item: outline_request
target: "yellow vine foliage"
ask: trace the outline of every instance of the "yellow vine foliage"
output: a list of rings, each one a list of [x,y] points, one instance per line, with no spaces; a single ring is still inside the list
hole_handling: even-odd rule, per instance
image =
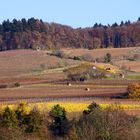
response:
[[[30,110],[34,108],[35,107],[37,107],[41,112],[43,111],[47,111],[47,112],[51,110],[53,106],[58,104],[63,107],[65,108],[65,109],[68,113],[75,112],[81,112],[87,109],[87,108],[90,104],[91,103],[86,103],[80,102],[82,103],[78,102],[80,103],[68,102],[61,102],[63,103],[57,102],[43,102],[39,103],[33,103],[27,104],[25,110],[27,113],[31,111]],[[118,104],[117,107],[120,107],[118,108],[126,110],[133,109],[140,109],[140,105],[134,104]],[[100,107],[103,109],[105,109],[109,107],[113,109],[113,108],[115,109],[116,108],[116,104],[100,104]],[[1,111],[5,109],[4,108],[8,106],[9,107],[12,109],[16,109],[19,104],[15,104],[11,105],[1,105],[0,111],[1,109]]]

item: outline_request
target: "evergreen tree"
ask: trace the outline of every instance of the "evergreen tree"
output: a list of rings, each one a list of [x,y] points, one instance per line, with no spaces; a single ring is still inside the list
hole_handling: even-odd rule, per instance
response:
[[[108,35],[106,31],[104,31],[104,45],[106,49],[109,45],[109,39]]]
[[[120,26],[123,26],[124,24],[124,22],[122,20]]]
[[[57,104],[57,105],[54,106],[50,112],[50,115],[52,119],[52,123],[50,127],[54,134],[57,135],[62,135],[67,134],[69,129],[69,125],[68,120],[66,116],[66,112],[64,108]]]
[[[112,57],[110,53],[108,53],[106,54],[104,59],[105,63],[107,63],[111,62]]]
[[[97,28],[99,26],[98,23],[95,23],[93,27],[93,28]]]
[[[3,24],[3,30],[4,32],[8,32],[11,31],[12,27],[10,22],[9,19],[7,21],[3,21],[2,26]]]
[[[0,34],[4,33],[3,32],[3,27],[4,26],[0,25]]]
[[[114,36],[113,44],[115,48],[121,47],[121,37],[120,33],[116,32],[115,31]]]
[[[117,27],[118,25],[119,24],[116,23],[112,24],[112,27]]]

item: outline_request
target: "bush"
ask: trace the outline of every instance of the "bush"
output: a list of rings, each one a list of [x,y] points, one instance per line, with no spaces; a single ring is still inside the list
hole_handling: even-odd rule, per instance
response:
[[[90,75],[88,74],[86,74],[82,73],[84,74],[78,73],[76,74],[68,74],[67,78],[68,76],[68,80],[69,79],[73,81],[86,81],[90,79]]]
[[[100,109],[100,106],[95,102],[91,103],[88,107],[88,110],[84,110],[83,112],[84,114],[88,114],[92,112],[93,111],[95,110],[93,109]]]
[[[111,54],[109,53],[107,53],[104,58],[104,62],[106,63],[110,63],[112,58]]]
[[[87,73],[83,73],[80,77],[80,81],[86,81],[90,79],[90,75]]]
[[[81,57],[79,56],[74,56],[73,59],[76,60],[81,60]]]
[[[140,83],[132,83],[128,85],[127,92],[127,96],[130,98],[136,98],[140,99]]]
[[[18,82],[17,82],[13,85],[16,87],[20,87],[20,83]]]
[[[16,116],[16,114],[13,110],[8,107],[6,107],[1,117],[1,122],[2,126],[10,128],[17,128],[18,126],[18,120]]]
[[[30,133],[39,131],[41,129],[43,120],[43,117],[37,108],[33,108],[33,111],[32,109],[28,115],[26,115],[24,122],[25,126],[26,124],[25,132]]]

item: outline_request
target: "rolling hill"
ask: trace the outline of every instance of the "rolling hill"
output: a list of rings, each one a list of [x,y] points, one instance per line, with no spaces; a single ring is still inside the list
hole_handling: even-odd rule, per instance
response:
[[[10,22],[9,20],[5,21],[4,20],[2,24],[0,24],[0,51],[18,49],[39,49],[43,50],[50,49],[71,48],[85,48],[89,49],[104,48],[111,48],[109,47],[115,48],[130,47],[139,46],[140,44],[140,20],[136,21],[137,22],[132,23],[129,21],[125,22],[121,22],[120,26],[116,23],[112,24],[114,25],[110,25],[104,26],[106,25],[98,24],[96,23],[93,27],[81,28],[74,29],[74,28],[68,26],[55,23],[50,23],[44,22],[41,20],[31,18],[27,20],[23,18],[24,19],[18,20],[14,19]]]

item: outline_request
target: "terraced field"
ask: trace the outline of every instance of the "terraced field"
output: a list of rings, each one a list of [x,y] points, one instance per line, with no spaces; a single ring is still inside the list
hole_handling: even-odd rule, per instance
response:
[[[114,99],[114,97],[119,97],[125,94],[127,90],[127,84],[140,81],[137,79],[133,78],[133,80],[122,79],[106,80],[94,80],[86,82],[78,82],[66,81],[66,73],[62,72],[64,68],[74,66],[79,64],[82,62],[69,59],[63,59],[68,64],[64,67],[59,67],[60,62],[62,62],[60,58],[54,56],[50,56],[45,52],[42,51],[38,52],[30,50],[15,50],[17,51],[0,52],[0,85],[8,85],[8,88],[0,88],[0,104],[15,104],[21,101],[26,101],[30,103],[38,103],[42,102],[43,105],[45,102],[49,102],[56,103],[65,103],[64,106],[70,104],[73,108],[73,110],[77,110],[75,109],[80,101],[83,105],[82,109],[93,101],[103,105],[107,105],[117,103],[121,104],[125,106],[129,106],[132,110],[128,109],[126,110],[131,114],[140,114],[140,110],[139,107],[140,103],[139,101],[123,99]],[[20,83],[21,87],[14,87],[10,86],[17,82]],[[133,48],[129,49],[124,49],[127,54]],[[118,50],[118,55],[122,55],[122,52]],[[66,85],[70,82],[71,86]],[[118,69],[114,65],[113,68]],[[85,90],[89,87],[89,91]],[[108,50],[106,48],[105,54]]]
[[[1,91],[0,96],[1,99],[14,98],[64,98],[69,97],[67,98],[78,97],[107,97],[118,96],[124,94],[126,91],[126,87],[116,86],[99,86],[89,85],[90,91],[86,91],[85,88],[88,86],[86,85],[74,85],[70,87],[66,85],[58,84],[34,84],[32,85],[22,86],[19,88],[14,88],[2,89],[1,88],[0,93]]]

